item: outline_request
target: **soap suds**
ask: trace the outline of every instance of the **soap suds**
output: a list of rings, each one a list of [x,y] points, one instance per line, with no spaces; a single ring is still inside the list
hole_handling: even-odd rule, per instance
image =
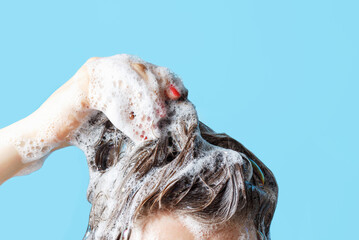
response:
[[[136,143],[140,142],[145,139],[148,140],[156,139],[161,133],[157,127],[159,120],[166,116],[165,99],[165,90],[174,84],[182,92],[186,91],[181,81],[172,73],[167,68],[159,67],[146,62],[139,58],[124,54],[109,57],[101,58],[90,63],[88,67],[91,80],[89,93],[90,103],[91,107],[104,113],[116,127],[129,137]]]
[[[173,142],[167,145],[168,151],[181,152],[187,141],[180,136],[186,136],[190,126],[197,126],[194,134],[196,147],[199,151],[195,158],[189,153],[182,166],[175,170],[175,174],[164,182],[159,178],[162,168],[153,166],[143,177],[139,178],[137,174],[131,175],[127,179],[128,173],[136,166],[136,158],[139,162],[140,156],[132,158],[137,149],[141,148],[147,141],[137,144],[120,131],[112,131],[106,132],[104,124],[106,117],[100,113],[96,116],[91,117],[97,121],[89,120],[78,133],[74,139],[74,144],[81,148],[86,154],[90,168],[90,182],[88,190],[88,199],[93,204],[89,222],[89,228],[86,239],[115,239],[121,234],[130,233],[135,226],[133,217],[139,205],[158,185],[164,187],[176,179],[180,179],[184,176],[196,176],[204,169],[213,169],[224,165],[229,167],[238,164],[243,165],[244,161],[248,161],[246,156],[234,151],[217,147],[208,143],[200,136],[197,113],[193,105],[187,101],[170,101],[166,103],[167,117],[159,121],[160,138],[171,138]],[[104,170],[99,170],[94,164],[96,157],[100,150],[97,144],[102,138],[103,142],[111,141],[122,141],[121,152],[113,164]],[[200,236],[206,236],[216,229],[214,225],[193,224],[197,221],[192,218],[191,229],[197,240],[201,240]],[[252,170],[248,169],[243,177],[247,180],[251,179]],[[131,204],[127,206],[125,201],[128,197],[132,198]],[[161,155],[156,159],[161,166]],[[242,188],[245,186],[237,186]]]
[[[237,164],[243,165],[244,161],[248,161],[245,156],[237,152],[212,145],[202,139],[198,125],[198,117],[194,106],[186,98],[187,92],[180,78],[166,68],[153,65],[133,56],[122,54],[91,61],[88,66],[90,81],[89,92],[90,108],[95,110],[84,119],[76,119],[82,122],[81,126],[72,134],[71,144],[80,148],[85,154],[89,165],[90,181],[88,189],[88,199],[92,205],[89,223],[89,228],[85,239],[91,240],[98,239],[112,239],[117,240],[119,235],[124,239],[131,235],[131,229],[135,226],[133,217],[138,207],[151,192],[158,187],[163,188],[175,180],[185,176],[197,176],[203,168],[211,169],[223,165],[230,167]],[[50,114],[53,124],[41,132],[36,139],[23,138],[15,141],[15,146],[23,158],[24,163],[37,162],[24,172],[28,173],[39,168],[50,151],[59,146],[53,133],[56,126],[69,124],[53,110]],[[146,167],[136,165],[142,156],[136,155],[137,151],[148,144],[155,144],[165,142],[167,151],[173,154],[173,159],[166,159],[166,153],[159,152],[152,168],[148,170],[144,176],[139,177],[139,173],[129,174],[135,167],[142,168]],[[183,164],[174,171],[176,172],[163,183],[160,178],[162,166],[171,167],[171,163],[181,153],[188,141],[191,130],[193,134],[193,143],[198,151],[195,157],[192,151],[185,156]],[[196,224],[192,221],[188,225],[198,240],[208,233],[208,224],[205,229],[202,224]],[[246,181],[251,178],[252,172],[250,168],[243,177]],[[169,87],[174,87],[176,91],[172,90],[169,99],[165,97]],[[74,101],[70,94],[66,101]],[[131,204],[126,203],[126,198],[131,198]],[[113,125],[106,126],[108,119]],[[180,100],[178,94],[185,97]],[[80,100],[74,100],[81,104]],[[189,221],[187,217],[185,223]]]
[[[90,107],[94,115],[96,109],[103,112],[110,121],[128,137],[129,137],[134,144],[139,144],[143,141],[157,139],[162,135],[158,128],[158,122],[167,114],[164,101],[166,89],[170,86],[175,86],[180,94],[186,94],[187,91],[178,77],[167,68],[158,66],[148,63],[137,57],[125,54],[120,54],[113,56],[100,58],[88,63],[87,66],[88,73],[90,79],[88,96]],[[38,169],[42,160],[54,149],[60,146],[59,140],[67,137],[67,132],[62,133],[57,129],[71,129],[74,122],[84,126],[88,118],[76,118],[83,110],[83,94],[79,90],[81,86],[77,83],[75,87],[68,89],[65,96],[62,95],[60,100],[63,105],[74,106],[75,114],[66,120],[67,115],[53,107],[47,109],[46,113],[37,111],[33,113],[32,121],[26,125],[30,126],[41,126],[34,135],[26,136],[20,135],[24,132],[28,132],[28,129],[18,129],[7,134],[5,138],[12,142],[25,164],[39,160],[39,164],[28,164],[28,168],[22,171],[24,173],[30,173]],[[44,105],[49,104],[45,101]]]

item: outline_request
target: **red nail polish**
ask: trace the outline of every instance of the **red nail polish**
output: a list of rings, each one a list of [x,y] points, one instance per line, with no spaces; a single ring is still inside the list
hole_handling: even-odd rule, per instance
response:
[[[174,97],[179,98],[181,95],[175,87],[171,84],[170,86],[170,90]]]

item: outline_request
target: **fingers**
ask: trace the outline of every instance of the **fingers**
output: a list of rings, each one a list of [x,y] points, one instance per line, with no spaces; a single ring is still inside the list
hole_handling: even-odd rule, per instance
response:
[[[85,65],[94,61],[98,59],[100,59],[100,57],[92,57],[90,58],[86,61],[84,65]]]
[[[140,63],[131,63],[131,66],[141,77],[143,79],[146,81],[148,81],[148,76],[146,72],[147,71],[147,67],[144,64]]]
[[[165,96],[172,100],[178,100],[181,96],[181,95],[178,89],[172,84],[167,80],[168,81],[164,81],[167,83],[165,87]],[[149,78],[147,73],[148,69],[147,68],[144,64],[140,63],[133,62],[132,61],[131,66],[141,77],[143,79],[147,82]],[[157,80],[161,83],[164,82],[161,78]]]
[[[62,88],[68,85],[72,86],[74,84],[78,86],[82,93],[84,97],[82,101],[81,102],[82,109],[84,110],[89,108],[89,101],[88,97],[90,80],[90,76],[88,68],[89,64],[101,58],[99,57],[92,57],[87,60],[83,65],[69,81],[62,86]]]

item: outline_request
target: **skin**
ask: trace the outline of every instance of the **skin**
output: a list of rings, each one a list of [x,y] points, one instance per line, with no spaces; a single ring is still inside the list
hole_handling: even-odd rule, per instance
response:
[[[79,119],[83,119],[90,113],[89,109],[87,96],[89,80],[86,67],[89,62],[96,60],[96,58],[91,58],[83,65],[73,77],[57,90],[33,113],[27,117],[11,125],[0,130],[0,139],[3,140],[0,144],[0,185],[12,177],[28,165],[23,163],[22,158],[15,148],[14,144],[9,141],[10,137],[29,139],[36,139],[40,130],[47,126],[54,124],[48,117],[48,112],[52,112],[52,109],[56,109],[60,115],[64,116],[67,121],[66,126],[55,124],[54,129],[54,138],[46,139],[46,143],[50,145],[57,143],[58,145],[53,151],[69,146],[68,139],[71,132],[79,127],[80,123]],[[81,96],[81,108],[79,109],[70,102],[66,102],[62,104],[62,98],[67,96],[69,91],[72,91],[79,96]]]
[[[170,239],[183,240],[195,240],[194,236],[186,226],[179,220],[177,216],[168,212],[161,212],[154,215],[149,216],[143,221],[139,227],[135,228],[130,240],[137,240],[141,239],[154,240],[166,240]]]
[[[138,222],[131,236],[130,240],[138,240],[142,239],[151,240],[168,240],[168,239],[185,240],[240,240],[238,239],[253,240],[257,238],[255,232],[248,231],[247,229],[254,229],[239,221],[232,221],[219,226],[214,230],[200,237],[189,228],[197,224],[192,222],[187,225],[185,223],[179,216],[173,212],[163,211],[159,212],[155,213]],[[247,234],[252,238],[246,238]]]

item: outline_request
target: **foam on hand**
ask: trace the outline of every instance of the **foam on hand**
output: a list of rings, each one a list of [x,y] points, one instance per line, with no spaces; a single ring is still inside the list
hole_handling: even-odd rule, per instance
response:
[[[40,168],[44,160],[52,151],[64,144],[59,139],[68,139],[78,127],[86,123],[88,111],[94,114],[98,110],[104,113],[110,121],[137,145],[144,141],[160,138],[161,132],[158,128],[158,122],[167,114],[164,101],[169,98],[175,99],[187,92],[180,79],[167,68],[158,66],[148,63],[137,57],[124,54],[120,54],[115,56],[100,58],[88,63],[86,67],[88,71],[89,83],[88,96],[84,96],[77,81],[70,87],[64,85],[62,88],[67,87],[66,91],[62,91],[61,96],[57,96],[55,91],[52,98],[58,101],[51,107],[47,107],[45,111],[35,111],[27,121],[26,127],[34,127],[32,134],[28,129],[21,129],[21,125],[17,124],[12,129],[3,139],[12,142],[25,164],[30,163],[20,174],[32,172]],[[84,110],[83,101],[86,97],[89,102],[89,110]],[[60,110],[64,106],[71,106],[71,109]],[[60,104],[59,109],[53,106]],[[46,101],[43,105],[50,105]],[[22,134],[30,132],[27,136]],[[68,112],[73,112],[69,117]],[[64,131],[68,128],[72,131]]]
[[[101,58],[94,61],[88,65],[90,80],[89,96],[91,108],[101,111],[108,117],[113,124],[136,143],[146,140],[156,139],[162,133],[157,129],[157,124],[160,119],[166,116],[165,101],[167,89],[171,88],[176,94],[181,95],[178,91],[185,92],[182,82],[170,72],[167,68],[155,66],[136,57],[124,54]]]

